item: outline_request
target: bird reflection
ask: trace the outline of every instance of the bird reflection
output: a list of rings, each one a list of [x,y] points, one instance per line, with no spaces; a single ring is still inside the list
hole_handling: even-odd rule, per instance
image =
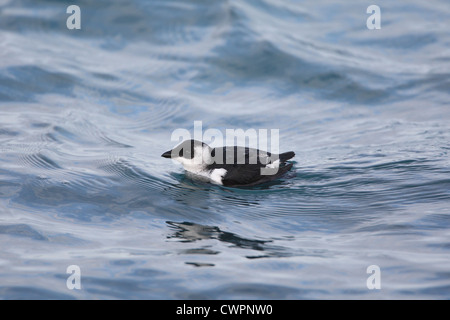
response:
[[[217,226],[209,226],[197,224],[190,222],[174,222],[168,221],[166,222],[173,231],[173,234],[168,236],[168,238],[175,238],[180,239],[181,242],[193,242],[206,239],[214,239],[231,244],[236,247],[261,251],[265,250],[265,244],[271,241],[249,239],[243,238],[233,233],[220,230]]]

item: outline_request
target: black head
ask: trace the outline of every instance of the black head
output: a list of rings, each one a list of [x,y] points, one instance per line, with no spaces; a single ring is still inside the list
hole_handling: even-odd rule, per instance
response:
[[[166,158],[170,158],[174,159],[175,158],[182,157],[186,159],[193,159],[195,155],[195,147],[199,146],[203,147],[208,145],[200,141],[191,139],[192,140],[186,140],[182,142],[182,143],[170,150],[162,154],[162,157]]]

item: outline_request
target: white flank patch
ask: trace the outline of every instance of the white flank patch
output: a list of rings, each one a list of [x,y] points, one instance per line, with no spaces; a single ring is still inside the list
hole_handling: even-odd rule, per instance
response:
[[[266,168],[279,168],[280,161],[279,160],[279,159],[275,161],[274,162],[267,165],[266,164]]]
[[[223,169],[215,169],[211,171],[210,179],[215,182],[222,185],[222,180],[224,176],[227,172],[227,170],[222,168]]]

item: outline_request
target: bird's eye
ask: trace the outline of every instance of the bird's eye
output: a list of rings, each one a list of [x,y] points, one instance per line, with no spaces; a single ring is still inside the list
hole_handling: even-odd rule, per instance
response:
[[[180,148],[179,153],[178,152],[179,157],[183,157],[188,159],[192,158],[190,150],[187,148]]]

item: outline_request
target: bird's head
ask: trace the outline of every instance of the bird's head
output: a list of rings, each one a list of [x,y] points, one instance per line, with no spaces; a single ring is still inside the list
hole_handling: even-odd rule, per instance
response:
[[[186,140],[181,143],[172,149],[162,154],[162,157],[166,158],[170,158],[179,162],[182,163],[186,170],[193,171],[199,170],[205,167],[210,161],[211,157],[211,153],[213,149],[206,144],[200,141],[191,139],[192,140]]]

